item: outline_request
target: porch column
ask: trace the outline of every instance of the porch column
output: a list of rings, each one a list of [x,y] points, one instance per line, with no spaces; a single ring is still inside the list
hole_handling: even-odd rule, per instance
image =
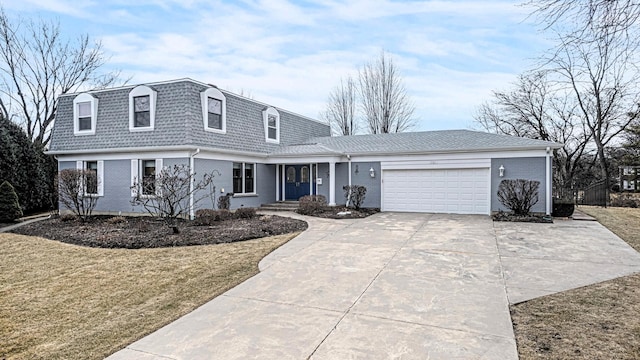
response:
[[[334,206],[336,205],[335,198],[335,167],[336,163],[335,161],[331,161],[330,163],[329,161],[329,206]]]
[[[550,147],[546,147],[546,198],[545,211],[547,216],[551,215],[552,205],[553,200],[552,189],[552,179],[553,173],[552,175],[551,152]]]
[[[285,166],[286,165],[282,164],[281,169],[281,185],[282,189],[281,194],[282,194],[281,199],[283,201],[287,200],[286,199],[285,185],[286,181],[285,172]]]
[[[313,188],[314,179],[313,174],[313,165],[311,162],[309,165],[309,187],[310,195],[314,195]]]
[[[280,166],[279,164],[276,164],[275,173],[275,179],[276,195],[276,199],[275,197],[276,202],[279,201],[280,197],[280,184],[278,180],[279,176],[279,172]]]

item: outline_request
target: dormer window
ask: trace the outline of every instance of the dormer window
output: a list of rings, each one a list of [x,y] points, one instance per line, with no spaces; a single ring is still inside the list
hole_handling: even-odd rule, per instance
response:
[[[138,128],[143,127],[150,127],[150,101],[149,96],[139,96],[134,98],[134,127]]]
[[[265,128],[265,141],[273,143],[279,143],[280,116],[277,110],[272,107],[267,107],[263,112],[263,116]]]
[[[155,124],[155,120],[157,93],[156,91],[147,86],[142,85],[134,88],[129,94],[129,131],[149,131],[154,130]]]
[[[201,93],[201,101],[203,113],[203,122],[205,131],[220,133],[226,133],[226,98],[222,92],[216,88],[212,87]]]
[[[97,109],[98,99],[89,94],[85,93],[86,94],[81,94],[76,97],[73,102],[74,126],[74,135],[94,135],[96,128]]]
[[[207,126],[211,129],[222,130],[222,101],[218,99],[208,97],[210,98],[207,99],[208,103]]]

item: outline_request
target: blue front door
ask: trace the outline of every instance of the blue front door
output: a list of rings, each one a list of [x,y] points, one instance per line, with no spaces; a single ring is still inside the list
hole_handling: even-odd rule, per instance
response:
[[[287,165],[285,168],[285,199],[297,201],[301,197],[310,194],[310,172],[309,165]]]

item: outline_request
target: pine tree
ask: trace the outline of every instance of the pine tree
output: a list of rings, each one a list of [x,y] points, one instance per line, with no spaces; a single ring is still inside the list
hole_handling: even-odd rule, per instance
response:
[[[0,185],[0,222],[11,222],[21,217],[22,215],[22,211],[18,199],[18,197],[13,186],[9,182],[5,181]]]

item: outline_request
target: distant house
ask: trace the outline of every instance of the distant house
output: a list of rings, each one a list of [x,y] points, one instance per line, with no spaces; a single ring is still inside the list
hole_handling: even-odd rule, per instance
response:
[[[619,167],[620,179],[620,191],[640,191],[640,165],[637,166],[623,166]]]
[[[255,101],[191,79],[169,81],[69,94],[60,97],[49,153],[57,156],[60,170],[68,168],[94,169],[100,180],[94,195],[100,197],[96,211],[109,213],[142,211],[130,204],[132,183],[139,179],[157,174],[162,167],[178,164],[190,165],[198,175],[217,170],[222,174],[216,178],[216,185],[222,192],[233,192],[232,207],[253,207],[284,200],[296,200],[307,194],[323,194],[331,205],[346,203],[341,188],[349,183],[368,187],[364,207],[379,207],[384,211],[486,214],[502,209],[496,195],[501,179],[525,178],[541,181],[540,200],[532,211],[549,214],[551,209],[552,150],[562,145],[550,142],[464,130],[439,131],[331,137],[328,125],[281,108]],[[210,201],[200,203],[199,207],[213,207]]]

